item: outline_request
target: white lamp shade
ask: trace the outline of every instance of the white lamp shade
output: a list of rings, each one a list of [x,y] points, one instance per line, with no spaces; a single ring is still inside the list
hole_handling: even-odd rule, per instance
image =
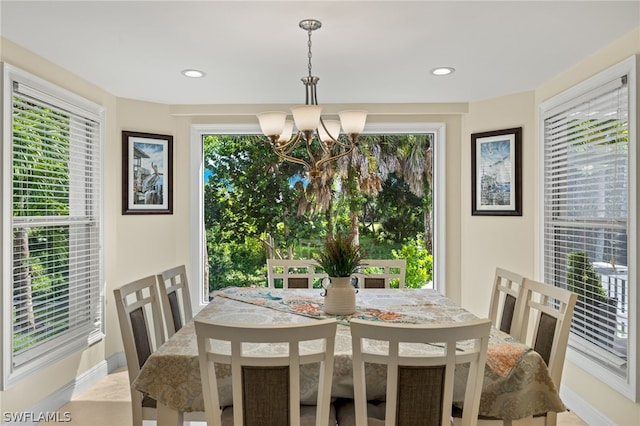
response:
[[[343,130],[347,134],[359,134],[363,131],[365,124],[367,115],[367,111],[359,110],[347,110],[339,112],[339,115]]]
[[[285,123],[284,129],[280,135],[279,139],[278,137],[278,142],[287,142],[291,137],[293,130],[293,121],[291,120],[286,120]]]
[[[320,118],[321,112],[321,107],[317,105],[305,105],[292,108],[292,112],[296,127],[301,131],[310,131],[315,130],[318,126]]]
[[[264,135],[269,136],[280,135],[283,131],[287,114],[286,112],[274,111],[269,111],[257,115],[261,129]]]
[[[338,138],[340,131],[340,125],[341,127],[340,121],[336,120],[322,120],[327,129],[329,134],[327,134],[321,123],[319,123],[317,129],[320,140],[324,142],[328,142],[332,141],[332,137],[336,139]]]

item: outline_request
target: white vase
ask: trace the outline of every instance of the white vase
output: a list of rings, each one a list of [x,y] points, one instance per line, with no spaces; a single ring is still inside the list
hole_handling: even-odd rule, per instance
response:
[[[330,283],[325,287],[325,294],[324,309],[325,313],[333,315],[348,315],[354,313],[356,309],[356,305],[355,300],[356,290],[351,283],[351,277],[329,277]]]

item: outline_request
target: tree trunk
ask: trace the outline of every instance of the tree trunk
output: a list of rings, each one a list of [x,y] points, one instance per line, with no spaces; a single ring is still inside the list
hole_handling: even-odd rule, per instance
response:
[[[13,265],[14,269],[13,275],[14,289],[13,294],[16,314],[14,324],[20,324],[18,329],[14,328],[14,332],[26,331],[34,329],[35,325],[35,320],[33,310],[32,285],[32,278],[30,266],[28,264],[29,255],[28,234],[27,230],[23,228],[15,232]]]
[[[333,209],[329,208],[325,211],[325,216],[327,231],[327,236],[329,237],[333,236],[333,232],[334,226],[332,215],[332,210]],[[333,204],[332,201],[331,204]]]
[[[430,209],[426,208],[424,210],[424,233],[425,247],[428,253],[433,254],[433,241],[432,222],[432,218]]]
[[[350,235],[351,239],[354,244],[359,245],[359,218],[358,211],[351,210],[350,213]]]

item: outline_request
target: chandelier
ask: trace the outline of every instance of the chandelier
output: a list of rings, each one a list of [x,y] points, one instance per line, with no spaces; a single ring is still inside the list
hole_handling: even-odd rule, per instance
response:
[[[340,121],[321,118],[321,106],[318,105],[316,88],[319,78],[312,75],[311,52],[312,45],[311,40],[312,32],[321,27],[321,22],[313,19],[300,20],[299,27],[308,32],[308,75],[301,78],[306,90],[305,104],[291,109],[293,121],[287,119],[287,112],[279,111],[264,112],[257,115],[263,134],[268,137],[270,146],[280,159],[304,166],[310,177],[317,177],[323,169],[327,163],[345,156],[351,153],[356,145],[359,134],[363,131],[366,122],[367,112],[360,110],[346,110],[338,113]],[[340,138],[341,127],[346,137]],[[294,121],[297,132],[293,134]]]

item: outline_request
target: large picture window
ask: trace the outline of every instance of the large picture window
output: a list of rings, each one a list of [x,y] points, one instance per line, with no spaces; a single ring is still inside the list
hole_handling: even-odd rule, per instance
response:
[[[571,329],[570,348],[596,366],[608,383],[617,383],[622,393],[632,392],[635,373],[633,317],[636,313],[636,305],[632,297],[636,293],[634,236],[636,209],[631,195],[636,189],[634,153],[635,113],[634,99],[635,75],[632,61],[603,73],[543,105],[542,117],[543,123],[543,264],[545,281],[579,294]]]
[[[370,155],[360,161],[344,158],[347,166],[326,190],[307,181],[303,172],[290,169],[290,164],[280,163],[261,136],[256,136],[258,126],[222,125],[205,125],[192,127],[192,144],[203,148],[192,150],[192,241],[195,249],[193,259],[193,282],[203,282],[200,299],[201,304],[209,300],[211,292],[225,286],[267,286],[266,258],[310,259],[319,248],[326,229],[357,230],[358,242],[370,258],[403,258],[407,260],[406,287],[433,287],[445,293],[444,260],[445,199],[444,182],[445,127],[442,123],[424,124],[389,123],[368,126],[361,138],[361,151],[366,144]],[[403,168],[400,164],[409,153],[415,161]],[[229,265],[243,269],[224,269]]]
[[[102,112],[101,108],[4,63],[4,81],[5,129],[3,149],[4,188],[11,188],[3,196],[3,207],[4,241],[12,241],[10,246],[3,244],[3,349],[4,389],[24,375],[73,351],[86,347],[103,336],[102,266],[101,253],[101,178]]]

